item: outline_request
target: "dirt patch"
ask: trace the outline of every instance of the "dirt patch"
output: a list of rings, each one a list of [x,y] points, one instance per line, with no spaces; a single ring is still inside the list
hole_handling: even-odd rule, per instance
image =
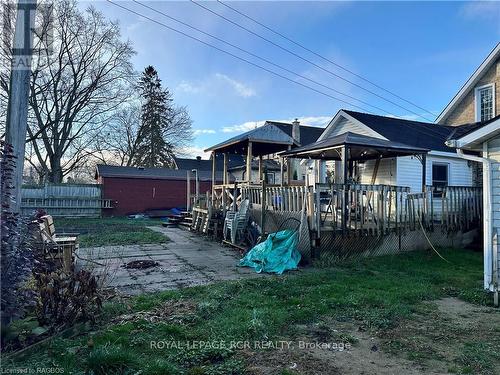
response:
[[[159,263],[155,261],[151,260],[136,260],[127,263],[123,265],[124,268],[129,269],[145,269],[155,267],[159,265]]]
[[[331,375],[342,374],[330,361],[319,359],[307,351],[300,351],[295,349],[291,350],[286,349],[282,350],[272,349],[255,352],[256,351],[250,351],[243,352],[242,355],[247,363],[252,363],[247,369],[248,373],[254,375],[261,375],[304,374],[308,375],[327,374]]]
[[[447,372],[483,374],[495,374],[495,368],[500,368],[500,310],[492,308],[473,305],[455,298],[450,297],[424,304],[421,310],[410,319],[403,321],[396,327],[381,333],[384,343],[385,350],[396,355],[408,358],[415,362],[424,363],[430,368],[437,368]]]
[[[331,320],[311,325],[296,326],[295,333],[290,349],[286,348],[282,350],[268,350],[251,353],[249,360],[252,365],[247,369],[251,374],[278,375],[287,370],[286,374],[304,374],[308,375],[325,374],[354,374],[358,375],[363,374],[406,374],[410,375],[439,374],[447,372],[434,371],[425,366],[417,365],[413,362],[390,354],[382,350],[384,340],[374,336],[365,331],[362,325],[353,323],[339,322]]]
[[[159,306],[148,311],[142,311],[121,315],[117,317],[113,320],[113,323],[118,324],[123,324],[129,322],[135,322],[143,320],[153,323],[160,322],[170,322],[180,324],[190,321],[195,314],[197,306],[194,302],[182,300],[183,301],[169,301],[164,303]]]
[[[361,322],[343,322],[325,319],[319,323],[304,325],[298,325],[292,330],[293,336],[286,339],[292,342],[291,348],[246,352],[247,362],[251,364],[248,369],[251,374],[276,375],[284,373],[289,374],[357,374],[406,374],[410,375],[462,373],[494,374],[500,363],[500,339],[500,310],[491,308],[477,306],[452,298],[446,298],[430,303],[425,303],[410,319],[402,321],[396,328],[380,331],[368,331]],[[314,344],[307,347],[301,347],[300,342]],[[326,347],[318,347],[318,343],[331,344]]]

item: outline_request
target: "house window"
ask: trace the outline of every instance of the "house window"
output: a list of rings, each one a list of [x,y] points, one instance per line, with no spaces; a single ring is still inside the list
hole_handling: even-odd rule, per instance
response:
[[[495,116],[495,100],[494,85],[490,84],[476,88],[475,93],[476,119],[476,121],[487,121]]]
[[[434,163],[432,165],[432,186],[438,188],[438,191],[439,190],[449,185],[449,175],[448,168],[449,168],[448,164]]]
[[[266,182],[269,184],[275,184],[275,174],[272,172],[267,172],[266,175]]]

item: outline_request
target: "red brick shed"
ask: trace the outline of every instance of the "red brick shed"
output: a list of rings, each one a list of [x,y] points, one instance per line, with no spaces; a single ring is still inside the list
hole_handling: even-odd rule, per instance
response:
[[[95,178],[102,187],[102,198],[113,200],[113,208],[103,210],[103,216],[120,216],[145,212],[151,210],[169,209],[174,207],[185,208],[187,197],[187,170],[177,169],[130,167],[103,165],[98,165]],[[211,191],[211,172],[199,170],[200,194]],[[191,182],[191,188],[194,193],[194,176]]]

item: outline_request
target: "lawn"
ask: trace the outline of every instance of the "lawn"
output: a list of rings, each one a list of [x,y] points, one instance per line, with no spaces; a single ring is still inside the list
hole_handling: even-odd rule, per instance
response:
[[[97,326],[82,334],[56,338],[17,358],[3,361],[4,368],[64,368],[66,373],[121,374],[238,374],[248,373],[299,374],[341,373],[337,368],[342,358],[349,358],[350,365],[363,356],[361,351],[365,344],[363,337],[377,340],[377,345],[368,347],[366,356],[376,354],[391,361],[407,362],[427,373],[440,366],[447,372],[493,374],[500,366],[500,332],[498,326],[481,325],[459,328],[459,322],[444,316],[435,301],[457,301],[471,307],[470,315],[477,309],[485,309],[489,322],[498,319],[498,311],[486,306],[491,301],[482,290],[482,254],[459,250],[442,251],[450,263],[446,263],[429,251],[367,259],[326,269],[311,268],[281,276],[255,278],[147,295],[107,304]],[[277,340],[323,342],[340,342],[351,345],[356,356],[346,357],[344,353],[316,350],[280,350],[255,344]],[[234,344],[247,341],[250,347],[241,347]],[[371,366],[369,360],[361,366]]]
[[[69,219],[55,218],[55,225],[58,233],[64,232],[69,233],[80,233],[79,239],[81,247],[91,247],[113,245],[142,244],[159,243],[167,242],[168,238],[164,235],[147,228],[147,226],[157,226],[162,224],[159,220],[147,219],[107,218],[87,218]]]

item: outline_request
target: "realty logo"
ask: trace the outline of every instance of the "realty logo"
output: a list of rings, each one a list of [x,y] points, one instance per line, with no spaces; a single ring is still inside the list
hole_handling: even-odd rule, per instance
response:
[[[31,65],[31,58],[49,57],[53,51],[53,12],[54,8],[53,3],[42,1],[37,4],[36,0],[20,0],[17,5],[12,2],[2,2],[2,16],[0,20],[1,24],[3,49],[5,52],[11,51],[10,56],[5,56],[9,61],[13,69],[28,69]]]

